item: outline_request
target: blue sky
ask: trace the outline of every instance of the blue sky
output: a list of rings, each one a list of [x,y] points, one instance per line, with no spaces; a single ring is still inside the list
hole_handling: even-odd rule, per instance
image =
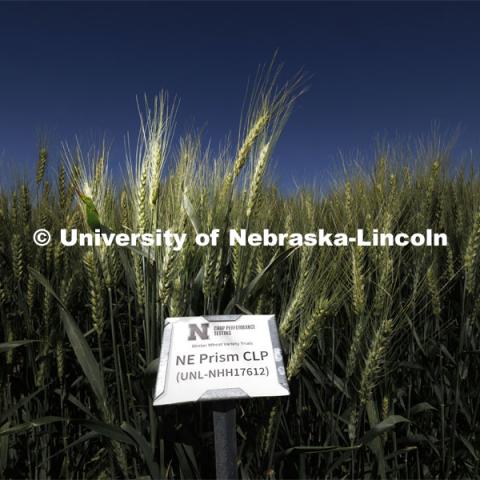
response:
[[[461,128],[459,150],[480,151],[480,4],[456,2],[334,2],[211,2],[116,2],[12,3],[0,3],[0,162],[27,170],[34,164],[38,130],[49,131],[54,147],[62,140],[72,141],[77,134],[85,142],[106,135],[113,143],[112,164],[123,164],[123,138],[127,130],[135,135],[138,125],[136,96],[166,90],[181,99],[176,132],[181,133],[193,126],[204,129],[204,140],[221,141],[229,131],[235,137],[247,83],[261,64],[270,61],[275,50],[284,66],[284,79],[303,68],[310,76],[308,93],[299,101],[275,153],[276,171],[283,185],[330,177],[339,171],[339,152],[368,151],[377,135],[390,137],[427,134],[435,122],[443,132]]]

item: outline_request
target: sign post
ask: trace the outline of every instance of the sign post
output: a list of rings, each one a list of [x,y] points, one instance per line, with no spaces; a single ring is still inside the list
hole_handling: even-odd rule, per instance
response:
[[[260,397],[284,396],[289,394],[275,317],[271,315],[222,315],[210,316],[167,318],[164,330],[153,405],[161,405],[203,401],[213,401],[213,415],[217,478],[224,480],[235,480],[237,476],[236,456],[237,456],[235,399]]]
[[[236,413],[234,401],[216,401],[213,408],[213,418],[215,446],[216,472],[217,479],[233,480],[237,480],[237,464],[236,466],[237,452],[236,423]]]

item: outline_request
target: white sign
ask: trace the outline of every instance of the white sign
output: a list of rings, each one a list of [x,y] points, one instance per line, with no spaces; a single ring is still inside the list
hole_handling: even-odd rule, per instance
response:
[[[160,361],[155,390],[154,405],[160,405],[210,400],[289,395],[289,391],[275,319],[274,315],[230,315],[226,316],[211,316],[168,318],[164,331],[161,350]]]

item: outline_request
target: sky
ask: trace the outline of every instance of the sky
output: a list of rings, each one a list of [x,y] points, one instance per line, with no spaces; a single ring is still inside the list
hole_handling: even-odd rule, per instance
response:
[[[111,165],[124,165],[124,137],[128,131],[135,138],[139,126],[136,96],[153,96],[162,89],[181,98],[176,130],[178,136],[194,128],[202,129],[204,139],[218,145],[230,132],[235,140],[248,80],[254,77],[259,65],[270,62],[275,51],[284,67],[283,80],[303,69],[309,76],[309,91],[299,99],[274,155],[276,177],[285,186],[330,178],[341,169],[341,157],[353,158],[357,151],[363,152],[367,163],[374,139],[427,135],[434,125],[447,134],[460,127],[459,150],[480,153],[480,3],[444,2],[192,2],[136,2],[0,2],[0,163],[5,177],[10,171],[34,169],[39,132],[47,132],[55,158],[61,141],[72,143],[77,135],[84,144],[106,135],[112,146]]]

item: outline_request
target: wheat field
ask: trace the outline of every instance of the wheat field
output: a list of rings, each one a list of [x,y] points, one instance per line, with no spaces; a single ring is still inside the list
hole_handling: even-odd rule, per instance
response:
[[[480,176],[470,164],[452,169],[451,148],[437,137],[396,146],[380,145],[367,167],[352,167],[325,193],[307,186],[287,195],[270,177],[269,162],[297,97],[303,93],[300,77],[279,87],[275,69],[265,70],[253,90],[240,126],[238,143],[215,150],[194,133],[179,137],[173,133],[177,105],[164,93],[144,107],[138,141],[127,158],[124,181],[112,175],[106,146],[64,145],[61,159],[49,158],[50,145],[40,144],[36,174],[0,188],[0,478],[155,478],[178,479],[215,477],[211,407],[208,403],[152,408],[152,396],[164,320],[170,316],[234,313],[276,314],[291,392],[288,398],[237,401],[238,470],[240,478],[478,478],[480,471]],[[430,228],[448,235],[448,247],[230,247],[223,236],[217,247],[199,247],[189,240],[179,252],[165,247],[153,248],[146,254],[118,247],[64,247],[58,240],[61,228],[90,232],[96,221],[114,232],[152,232],[158,229],[189,233],[245,227],[248,231],[311,232],[321,227],[329,231],[352,232],[359,228],[412,233]],[[54,239],[47,247],[36,247],[31,238],[34,230],[48,228]]]

